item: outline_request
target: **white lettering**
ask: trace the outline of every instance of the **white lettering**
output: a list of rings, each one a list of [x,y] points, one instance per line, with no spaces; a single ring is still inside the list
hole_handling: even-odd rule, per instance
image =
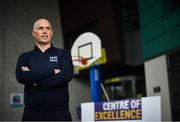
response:
[[[94,79],[95,81],[99,81],[99,74],[98,70],[94,70],[94,75],[95,75]]]
[[[134,108],[139,108],[140,104],[140,100],[139,99],[137,100],[132,100],[131,103],[131,108],[136,109]]]
[[[119,101],[111,102],[107,102],[103,104],[103,109],[104,111],[111,110],[116,110],[125,109],[129,109],[129,101],[127,100],[125,101]]]
[[[58,60],[57,56],[50,56],[49,59],[50,62],[58,62]]]
[[[136,102],[137,109],[138,108],[140,108],[141,104],[141,100],[139,98]]]

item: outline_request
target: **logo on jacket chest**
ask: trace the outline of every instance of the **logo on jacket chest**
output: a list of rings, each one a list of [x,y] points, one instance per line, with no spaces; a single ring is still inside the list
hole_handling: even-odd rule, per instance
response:
[[[50,56],[49,58],[49,62],[58,62],[58,60],[57,56]]]

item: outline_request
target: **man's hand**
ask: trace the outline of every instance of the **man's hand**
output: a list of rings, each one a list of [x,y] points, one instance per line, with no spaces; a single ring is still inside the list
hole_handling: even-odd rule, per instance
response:
[[[22,71],[30,71],[30,70],[27,66],[23,66],[21,67]]]
[[[54,69],[55,74],[57,74],[61,72],[61,70],[59,69]]]

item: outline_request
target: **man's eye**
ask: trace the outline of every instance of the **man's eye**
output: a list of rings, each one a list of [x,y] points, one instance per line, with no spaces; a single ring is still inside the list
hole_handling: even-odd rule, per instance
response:
[[[50,27],[46,27],[47,30],[50,30]]]
[[[43,27],[39,27],[38,30],[43,30]]]

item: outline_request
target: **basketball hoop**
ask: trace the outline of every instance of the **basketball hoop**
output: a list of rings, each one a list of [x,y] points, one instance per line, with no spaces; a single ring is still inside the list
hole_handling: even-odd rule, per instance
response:
[[[101,49],[101,41],[99,37],[95,34],[91,32],[86,32],[84,33],[79,36],[78,37],[74,43],[71,49],[71,54],[73,62],[73,65],[76,67],[80,67],[80,69],[83,68],[87,68],[93,65],[93,63],[94,63],[102,56]]]

